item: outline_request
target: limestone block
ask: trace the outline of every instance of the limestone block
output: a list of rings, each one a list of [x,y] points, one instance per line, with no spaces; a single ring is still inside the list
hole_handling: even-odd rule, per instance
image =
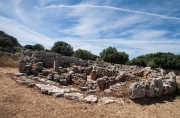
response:
[[[96,76],[96,71],[94,70],[92,70],[91,77],[92,80],[96,80],[97,74]]]
[[[139,98],[144,97],[145,97],[145,89],[141,84],[137,83],[134,83],[130,85],[129,91],[129,95],[131,99]]]
[[[24,72],[26,63],[24,60],[21,60],[19,66],[19,70],[20,72]]]
[[[91,103],[89,104],[93,103],[97,103],[98,99],[96,95],[90,95],[86,97],[82,100],[86,103]]]
[[[65,98],[71,100],[75,100],[79,99],[80,100],[84,98],[83,94],[77,93],[65,93],[64,96]]]

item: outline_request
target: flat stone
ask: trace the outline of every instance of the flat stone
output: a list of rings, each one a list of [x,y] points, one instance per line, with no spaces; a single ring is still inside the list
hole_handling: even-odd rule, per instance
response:
[[[96,93],[98,91],[95,89],[89,89],[88,93]]]
[[[24,73],[15,73],[14,75],[15,77],[26,76],[26,74]]]
[[[36,89],[42,93],[44,94],[48,94],[51,95],[56,93],[60,93],[64,94],[64,92],[65,90],[57,87],[53,85],[37,84],[35,84]]]
[[[100,99],[105,103],[103,104],[110,104],[115,102],[115,100],[113,100],[107,97],[104,97]]]
[[[70,100],[83,99],[83,94],[77,93],[65,93],[64,96],[65,98]]]
[[[88,89],[88,87],[80,87],[80,90],[83,91],[87,91]]]
[[[63,96],[63,93],[61,92],[57,93],[55,93],[54,96],[54,98],[58,98]]]
[[[86,97],[82,100],[86,103],[91,103],[89,104],[93,103],[97,103],[97,99],[98,100],[96,95],[90,95]]]
[[[115,103],[115,100],[105,100],[105,104],[108,104]]]

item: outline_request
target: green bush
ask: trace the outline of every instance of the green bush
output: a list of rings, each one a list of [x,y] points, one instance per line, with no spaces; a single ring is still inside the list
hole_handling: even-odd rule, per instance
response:
[[[113,64],[115,63],[120,64],[125,64],[129,59],[128,60],[129,55],[124,52],[118,52],[116,48],[112,47],[108,47],[108,48],[102,50],[104,51],[100,52],[100,58],[106,62],[109,62]]]

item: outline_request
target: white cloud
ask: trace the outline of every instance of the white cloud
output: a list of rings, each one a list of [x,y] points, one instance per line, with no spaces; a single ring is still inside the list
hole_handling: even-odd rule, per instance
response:
[[[130,58],[143,54],[162,51],[163,52],[168,52],[179,53],[179,47],[180,43],[179,39],[171,38],[171,41],[165,36],[172,32],[170,30],[161,28],[159,29],[154,28],[153,26],[161,26],[167,23],[163,20],[168,20],[175,21],[175,24],[179,23],[180,18],[157,14],[128,9],[114,7],[110,6],[105,6],[110,3],[106,2],[104,4],[103,2],[104,6],[96,5],[92,5],[85,1],[77,5],[66,5],[62,4],[58,5],[53,5],[53,2],[64,3],[68,3],[67,0],[63,1],[53,0],[41,0],[39,4],[35,9],[28,14],[23,8],[19,6],[20,2],[15,3],[10,1],[11,5],[5,4],[3,8],[8,10],[4,10],[3,13],[7,13],[11,18],[0,16],[0,29],[11,35],[12,35],[18,39],[22,45],[39,43],[43,45],[47,48],[51,48],[55,41],[64,41],[72,45],[75,50],[79,48],[88,50],[97,55],[105,48],[111,46],[115,47],[120,51],[124,51],[130,55]],[[98,4],[101,2],[93,0],[93,4]],[[12,7],[13,14],[6,7]],[[179,33],[175,33],[172,37],[176,37],[179,36]],[[60,33],[60,35],[54,36],[55,33]],[[65,23],[67,19],[71,24]],[[58,22],[58,20],[64,20],[64,22]],[[50,7],[46,5],[52,4]],[[2,6],[0,3],[0,7]]]
[[[9,19],[0,16],[0,21],[1,21],[0,25],[0,29],[13,36],[17,38],[19,42],[23,45],[30,44],[36,44],[38,43],[44,45],[45,47],[50,48],[54,43],[54,41],[50,38],[44,35],[32,30],[16,21]]]
[[[109,6],[101,6],[97,5],[85,4],[81,4],[77,5],[60,5],[58,6],[54,5],[48,6],[42,9],[60,8],[79,8],[77,9],[84,8],[95,8],[102,9],[107,10],[105,9],[113,10],[122,11],[132,13],[141,14],[151,16],[159,17],[165,19],[170,19],[180,21],[180,18],[176,17],[163,15],[151,13],[140,11],[132,10],[128,9],[120,8]]]

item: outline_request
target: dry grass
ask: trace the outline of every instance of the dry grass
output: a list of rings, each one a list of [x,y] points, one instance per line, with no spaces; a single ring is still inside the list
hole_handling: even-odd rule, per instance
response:
[[[180,117],[180,100],[175,97],[167,96],[159,98],[149,99],[143,99],[132,101],[130,100],[123,105],[118,103],[111,104],[105,105],[101,102],[92,105],[83,103],[84,102],[66,100],[65,98],[56,99],[51,96],[41,94],[32,88],[28,88],[25,86],[17,84],[14,80],[10,80],[13,73],[18,72],[18,68],[9,68],[5,67],[0,69],[0,86],[1,84],[0,91],[0,118],[26,118],[24,117],[31,118],[35,118],[33,117],[40,118],[75,118],[73,117],[82,118],[105,118],[103,117],[109,118],[113,118],[126,117],[124,118],[135,117],[141,118],[148,117],[154,118],[156,117],[161,118]]]
[[[0,67],[18,67],[19,65],[20,60],[24,58],[23,57],[22,55],[17,55],[9,54],[1,52],[0,53]]]

